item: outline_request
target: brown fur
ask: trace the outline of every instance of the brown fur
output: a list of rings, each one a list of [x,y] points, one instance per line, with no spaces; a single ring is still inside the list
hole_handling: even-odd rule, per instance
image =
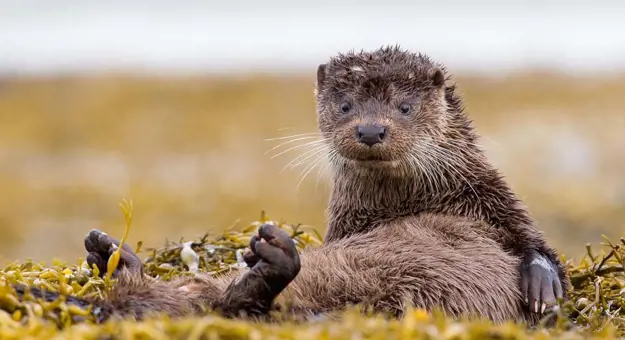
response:
[[[539,316],[524,309],[519,284],[521,262],[543,253],[557,266],[562,284],[568,290],[568,277],[554,250],[548,246],[526,210],[496,169],[491,166],[476,143],[477,137],[443,68],[424,56],[401,51],[397,48],[384,48],[370,53],[351,53],[333,58],[317,70],[318,126],[328,145],[333,168],[333,190],[329,206],[330,222],[324,246],[304,251],[299,257],[288,254],[285,244],[276,243],[285,253],[275,253],[242,275],[235,273],[216,278],[203,274],[194,279],[180,279],[174,282],[154,281],[126,268],[119,271],[119,282],[106,301],[95,301],[104,317],[111,315],[142,317],[153,312],[163,312],[175,317],[215,309],[226,315],[266,315],[275,296],[283,309],[305,316],[339,310],[350,304],[370,305],[375,311],[401,315],[407,303],[430,310],[440,308],[452,316],[484,317],[497,322],[513,320],[535,323]],[[382,143],[366,147],[354,138],[357,125],[384,124],[387,133]],[[105,264],[110,240],[106,239],[106,248],[90,254],[93,263]],[[86,247],[95,249],[103,244],[96,232]],[[411,104],[411,112],[401,113],[396,109],[403,104]],[[350,104],[350,112],[340,112],[343,101]],[[131,256],[125,256],[126,263],[136,263]]]
[[[417,217],[399,219],[385,226],[362,234],[352,235],[318,248],[307,249],[301,255],[302,268],[298,275],[281,294],[277,301],[285,305],[291,305],[291,312],[309,315],[339,310],[350,304],[360,304],[373,307],[375,311],[400,315],[407,303],[430,310],[440,308],[450,315],[488,318],[496,322],[511,320],[536,322],[536,318],[523,312],[518,288],[517,259],[503,251],[492,239],[493,230],[484,224],[463,219],[437,215],[423,214]],[[233,280],[239,277],[238,271],[216,278],[203,274],[194,279],[182,279],[169,283],[150,280],[122,271],[118,283],[107,299],[106,307],[116,315],[142,317],[151,312],[163,312],[173,316],[180,316],[226,305],[240,297],[229,296],[228,288]]]
[[[425,212],[461,216],[485,222],[497,228],[498,232],[495,237],[505,250],[521,258],[537,253],[545,255],[556,266],[565,295],[571,287],[567,272],[556,251],[547,244],[541,232],[523,204],[510,188],[500,173],[489,163],[477,142],[478,137],[463,109],[462,102],[443,66],[432,61],[425,55],[406,52],[396,47],[388,47],[372,52],[350,53],[333,58],[326,64],[320,66],[318,72],[317,96],[319,129],[330,147],[334,169],[333,190],[329,207],[329,225],[325,241],[331,243],[352,235],[381,227],[398,218],[417,215]],[[353,137],[355,126],[368,123],[384,124],[387,128],[387,138],[375,150],[358,144]],[[403,102],[411,103],[414,111],[408,116],[402,116],[396,108]],[[342,101],[352,102],[352,111],[347,116],[341,113],[339,106]],[[364,157],[373,154],[377,157],[372,161],[366,161]]]

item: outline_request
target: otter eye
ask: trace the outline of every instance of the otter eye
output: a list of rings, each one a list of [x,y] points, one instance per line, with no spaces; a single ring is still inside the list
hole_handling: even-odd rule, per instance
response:
[[[407,103],[403,103],[399,106],[399,110],[404,114],[408,114],[411,110],[411,105]]]
[[[340,108],[341,112],[346,113],[351,109],[351,106],[349,102],[342,102],[340,106]]]

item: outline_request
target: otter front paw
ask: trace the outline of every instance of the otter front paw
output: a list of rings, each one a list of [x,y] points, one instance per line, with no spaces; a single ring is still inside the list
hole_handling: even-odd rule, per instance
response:
[[[264,224],[258,229],[258,234],[252,237],[250,244],[250,251],[243,255],[247,264],[252,267],[252,270],[260,273],[264,278],[281,287],[274,287],[280,290],[296,277],[300,269],[300,261],[298,252],[294,242],[285,231],[274,225],[268,224]]]
[[[248,268],[252,268],[260,261],[260,257],[254,253],[253,248],[254,250],[256,242],[260,242],[260,236],[257,234],[251,237],[249,245],[249,248],[246,248],[245,252],[243,254],[243,259],[246,264],[247,264]]]
[[[105,233],[95,229],[92,229],[84,239],[85,247],[88,253],[87,258],[87,264],[91,267],[95,264],[99,271],[101,277],[105,277],[107,270],[107,264],[110,257],[119,247],[119,241]],[[143,271],[143,265],[140,259],[130,246],[128,244],[124,244],[120,253],[120,259],[118,267],[112,275],[115,276],[121,267],[126,267],[132,272],[142,275]]]
[[[214,305],[215,310],[220,311],[223,315],[228,317],[245,315],[250,316],[256,316],[267,315],[275,298],[279,295],[298,274],[300,269],[300,260],[295,244],[286,232],[271,224],[264,224],[259,229],[257,234],[251,239],[249,251],[244,254],[244,259],[251,269],[243,275],[234,280],[226,290],[221,298]]]
[[[528,305],[531,312],[543,314],[548,308],[552,309],[557,306],[558,300],[563,297],[563,291],[556,267],[549,259],[537,252],[532,252],[524,257],[522,264],[521,277],[521,291],[524,298],[524,302]]]

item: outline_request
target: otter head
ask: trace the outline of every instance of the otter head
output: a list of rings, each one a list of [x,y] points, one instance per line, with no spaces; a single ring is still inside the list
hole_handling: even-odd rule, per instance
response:
[[[452,123],[457,125],[460,114],[459,102],[448,103],[453,98],[453,86],[446,86],[447,77],[443,67],[430,60],[427,56],[403,51],[396,47],[387,47],[371,52],[341,54],[318,67],[316,88],[318,111],[318,124],[320,131],[334,152],[333,160],[361,168],[398,168],[402,165],[413,166],[433,160],[428,158],[436,157]]]

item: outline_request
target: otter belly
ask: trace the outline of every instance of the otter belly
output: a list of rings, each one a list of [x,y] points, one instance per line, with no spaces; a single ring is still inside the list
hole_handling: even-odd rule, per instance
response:
[[[441,215],[423,214],[419,216],[401,219],[389,225],[385,232],[388,237],[396,240],[396,250],[413,252],[415,264],[404,272],[405,276],[420,275],[423,279],[420,291],[416,296],[415,303],[421,303],[428,307],[436,306],[453,315],[461,315],[485,317],[497,322],[509,320],[527,321],[522,306],[521,293],[519,287],[519,269],[520,260],[504,251],[492,237],[492,229],[480,222],[476,222],[463,218]]]
[[[498,243],[486,236],[471,222],[463,219],[433,215],[423,215],[399,220],[383,225],[365,234],[354,235],[302,254],[302,270],[290,288],[301,303],[320,311],[331,310],[345,305],[362,303],[373,306],[377,311],[401,314],[407,301],[416,307],[429,310],[440,309],[454,317],[486,318],[496,322],[512,321],[528,321],[522,308],[518,272],[519,260],[502,250]]]

